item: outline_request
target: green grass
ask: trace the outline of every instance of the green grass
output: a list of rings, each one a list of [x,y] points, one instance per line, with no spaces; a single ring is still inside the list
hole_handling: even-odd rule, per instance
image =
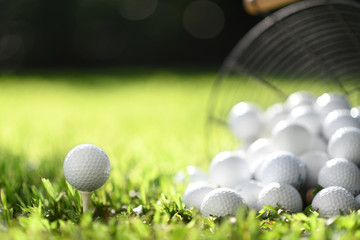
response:
[[[196,209],[186,209],[181,201],[181,196],[186,186],[174,182],[174,175],[188,165],[195,165],[207,170],[210,160],[205,153],[205,127],[207,102],[212,84],[216,77],[216,71],[130,69],[130,70],[51,71],[15,73],[3,73],[0,77],[0,239],[169,239],[206,239],[210,238],[251,239],[297,238],[306,237],[314,239],[360,237],[360,212],[332,219],[322,219],[314,212],[300,213],[291,215],[284,211],[273,209],[274,215],[263,218],[253,211],[245,212],[240,211],[236,217],[214,218],[204,219]],[[108,154],[112,167],[109,181],[93,195],[89,213],[83,215],[79,193],[66,183],[62,171],[62,164],[68,150],[81,143],[91,143],[99,146]],[[143,214],[137,215],[132,210],[141,204],[143,208]]]

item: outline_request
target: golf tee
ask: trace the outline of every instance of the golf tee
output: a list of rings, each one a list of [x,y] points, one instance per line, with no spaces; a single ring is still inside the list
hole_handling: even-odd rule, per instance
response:
[[[91,198],[91,195],[94,193],[92,192],[79,191],[80,194],[82,199],[83,209],[83,213],[86,213],[88,210]]]

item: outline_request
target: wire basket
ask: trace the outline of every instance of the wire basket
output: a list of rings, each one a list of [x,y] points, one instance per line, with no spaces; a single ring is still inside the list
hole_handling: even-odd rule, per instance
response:
[[[337,92],[345,95],[354,106],[360,105],[360,5],[357,1],[345,0],[305,0],[292,4],[273,13],[265,18],[248,32],[238,43],[227,57],[213,86],[209,101],[207,127],[207,152],[210,158],[222,151],[238,148],[239,142],[229,131],[227,125],[227,119],[230,109],[237,103],[241,101],[254,102],[265,108],[277,102],[283,102],[287,96],[295,91],[304,90],[312,93],[317,96],[326,92]]]

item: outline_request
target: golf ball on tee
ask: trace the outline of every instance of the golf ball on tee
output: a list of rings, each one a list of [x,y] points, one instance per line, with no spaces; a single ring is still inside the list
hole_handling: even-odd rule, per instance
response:
[[[75,188],[81,191],[86,192],[91,192],[99,188],[104,185],[108,178],[110,173],[110,162],[108,157],[104,151],[100,148],[96,146],[89,144],[83,144],[77,146],[70,151],[67,155],[64,162],[63,167],[64,174],[67,181]]]

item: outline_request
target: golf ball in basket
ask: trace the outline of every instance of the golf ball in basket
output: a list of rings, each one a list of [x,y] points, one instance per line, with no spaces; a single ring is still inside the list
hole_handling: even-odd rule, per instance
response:
[[[285,102],[286,107],[290,110],[296,107],[305,105],[307,106],[311,106],[315,104],[316,100],[315,96],[308,92],[304,91],[300,91],[293,93],[290,95],[288,97]]]
[[[263,129],[263,113],[261,109],[256,104],[252,103],[244,102],[240,102],[233,107],[230,112],[228,119],[228,124],[230,129],[234,135],[240,139],[251,140],[259,136]]]
[[[289,113],[287,109],[285,108],[284,104],[280,103],[276,103],[267,108],[264,114],[265,122],[265,135],[270,135],[272,130],[277,123],[283,120],[287,119]]]
[[[267,154],[271,153],[275,151],[272,145],[272,140],[268,138],[259,138],[250,145],[247,151],[246,159],[248,162],[250,170],[250,171],[253,175],[261,162],[262,164],[262,158]]]
[[[360,164],[360,129],[352,127],[344,127],[346,128],[341,128],[334,133],[329,140],[328,145],[328,152],[331,158],[344,158],[348,160],[353,162],[359,166]]]
[[[315,110],[313,106],[305,105],[301,105],[291,110],[289,117],[290,122],[296,123],[305,126],[311,133],[315,135],[319,133],[321,129],[321,121],[320,114]]]
[[[210,165],[209,176],[209,182],[215,186],[228,187],[232,188],[242,181],[251,179],[251,175],[247,161],[241,156],[243,155],[234,151],[226,151],[220,153],[215,156]]]
[[[262,189],[264,185],[258,181],[254,180],[247,180],[234,187],[234,189],[243,199],[246,205],[251,209],[253,209],[260,210],[257,205],[257,201],[259,193]]]
[[[356,196],[355,199],[357,204],[357,208],[360,208],[360,194]]]
[[[227,188],[217,188],[208,193],[203,200],[200,211],[204,217],[214,216],[217,217],[222,217],[228,215],[236,215],[236,213],[240,207],[247,208],[242,198],[238,193],[231,189]]]
[[[360,106],[355,107],[351,108],[350,112],[351,112],[352,117],[353,117],[359,121],[360,121]]]
[[[282,183],[291,185],[298,189],[302,186],[306,178],[306,170],[305,166],[296,156],[289,152],[274,152],[276,153],[269,154],[266,158],[260,171],[257,175],[259,177],[259,181],[265,184],[272,182]]]
[[[89,144],[83,144],[77,146],[70,151],[67,155],[64,162],[63,167],[64,174],[67,181],[71,185],[80,191],[91,192],[101,187],[107,180],[109,176],[111,167],[109,159],[105,152],[100,148],[96,146]]]
[[[345,159],[341,158],[335,158],[328,161],[321,169],[318,176],[318,184],[323,187],[338,186],[345,188],[355,196],[360,193],[360,171],[358,167],[353,163]]]
[[[200,182],[194,182],[189,184],[185,191],[183,195],[182,200],[186,207],[190,208],[193,207],[200,209],[201,204],[204,198],[208,193],[214,189],[211,185],[206,182],[202,181],[198,181]]]
[[[313,144],[310,150],[311,151],[317,150],[325,152],[327,152],[328,142],[323,137],[319,135],[315,135],[313,138]]]
[[[313,136],[309,130],[301,124],[293,123],[286,121],[280,121],[274,128],[272,132],[273,146],[278,150],[291,152],[296,155],[300,155],[308,150],[312,147],[313,143]]]
[[[322,117],[323,118],[324,118],[332,111],[338,109],[351,109],[350,104],[346,97],[340,94],[336,93],[325,93],[323,94],[317,98],[316,102],[316,106]]]
[[[302,211],[303,203],[300,195],[298,191],[292,186],[287,184],[283,184],[275,182],[272,182],[264,187],[259,193],[258,202],[258,206],[262,209],[265,205],[269,205],[273,207],[280,207],[284,209],[288,210],[292,213],[294,213]]]
[[[317,150],[313,150],[315,151],[309,151],[299,157],[300,161],[305,164],[307,171],[307,176],[304,184],[304,188],[307,189],[315,188],[318,184],[318,177],[320,169],[326,164],[329,159],[329,157],[327,153],[323,151]]]
[[[326,117],[323,122],[323,135],[328,139],[339,129],[345,127],[353,127],[360,128],[360,121],[352,116],[350,110],[348,109],[338,109],[329,113]]]
[[[208,181],[207,180],[208,177],[206,173],[202,171],[203,170],[197,167],[193,166],[189,165],[191,166],[187,166],[187,168],[186,168],[190,183],[191,182],[204,181]]]
[[[321,216],[326,217],[330,217],[340,215],[340,213],[349,214],[350,210],[354,210],[358,207],[354,196],[348,191],[344,187],[333,186],[331,187],[325,188],[316,194],[312,202],[312,208],[316,211],[318,211]]]

